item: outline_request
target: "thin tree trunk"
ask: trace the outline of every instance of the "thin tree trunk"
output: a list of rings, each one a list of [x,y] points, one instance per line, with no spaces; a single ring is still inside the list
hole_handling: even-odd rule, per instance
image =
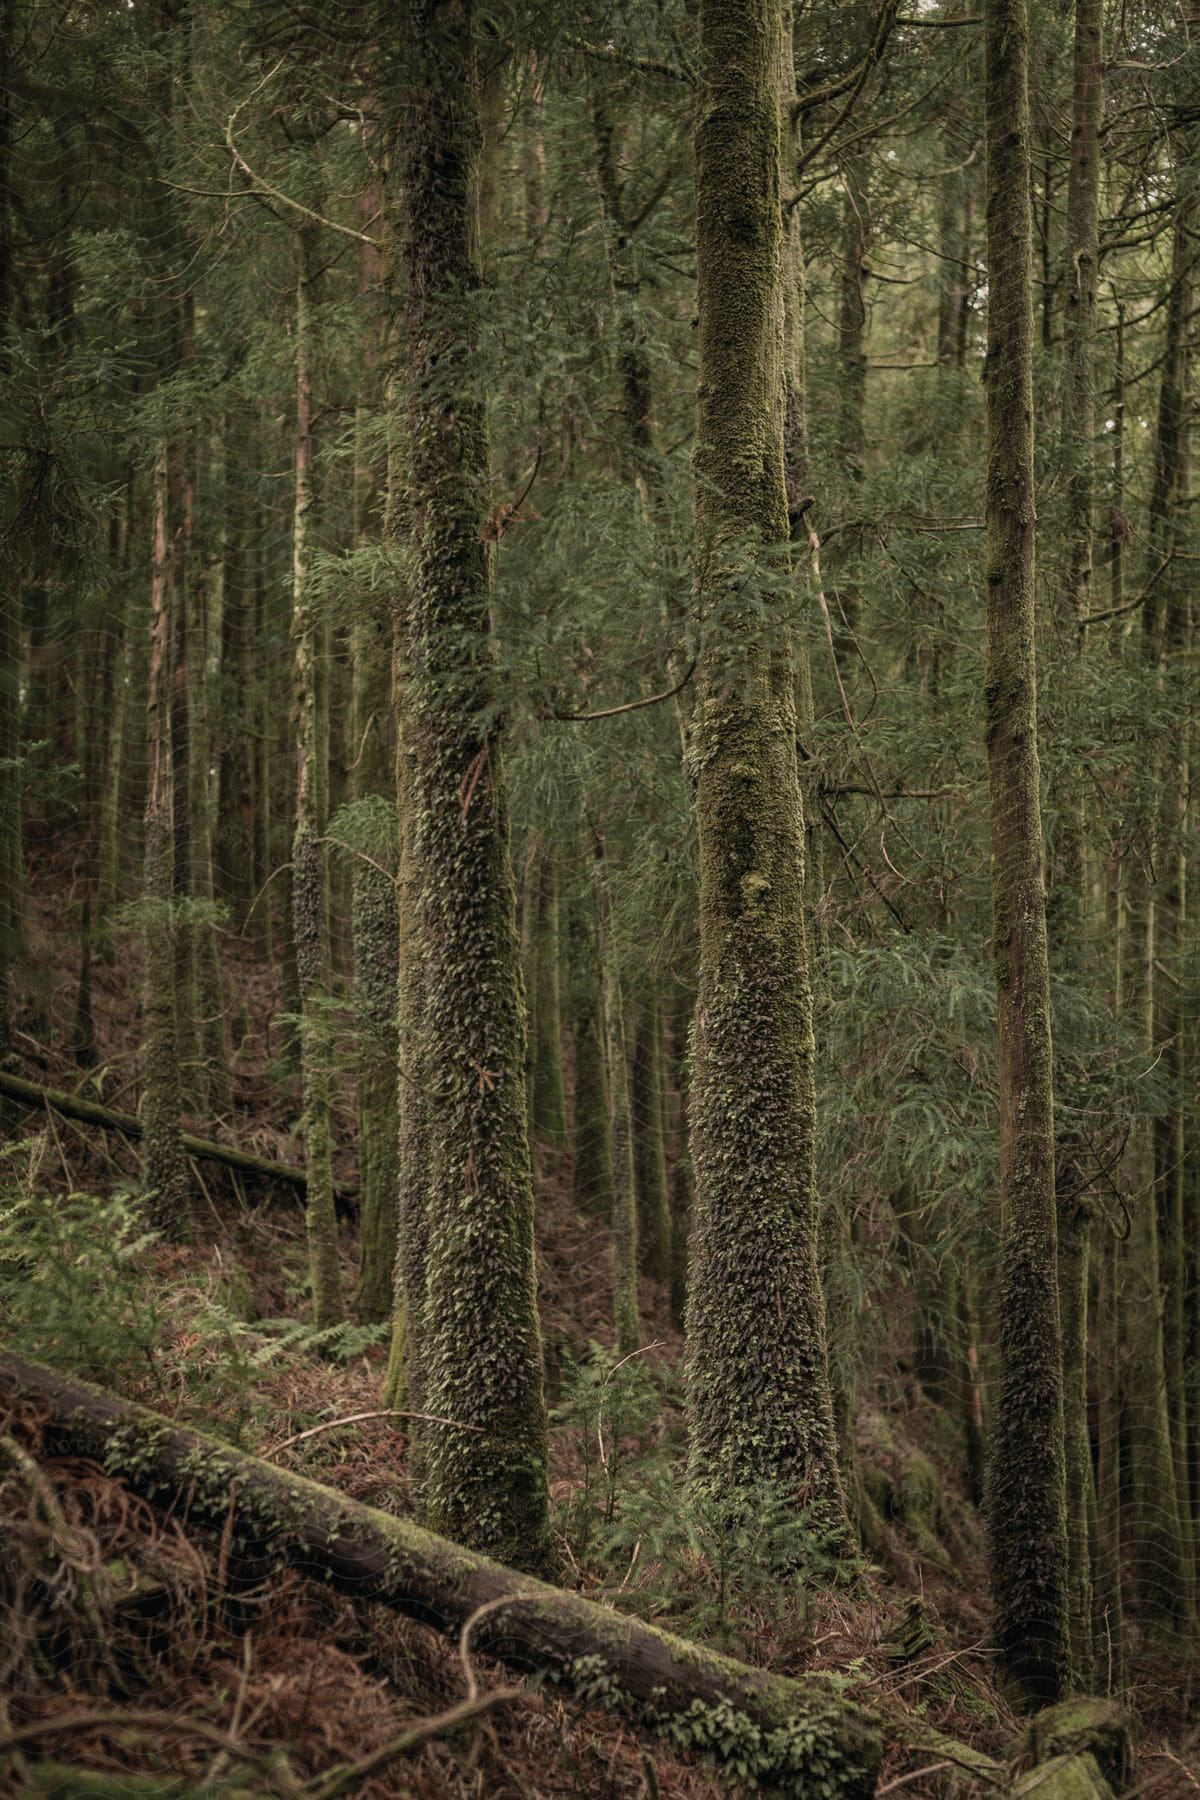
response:
[[[595,877],[599,926],[599,952],[602,975],[602,1006],[607,1057],[613,1194],[611,1216],[614,1267],[613,1284],[613,1311],[618,1353],[626,1357],[642,1345],[638,1298],[638,1209],[628,1045],[623,994],[617,952],[611,928],[611,907],[602,842],[596,841]]]
[[[301,231],[296,318],[296,366],[297,398],[293,537],[293,620],[296,740],[295,827],[292,858],[293,927],[301,1001],[301,1035],[307,1199],[306,1216],[314,1325],[324,1330],[344,1317],[333,1190],[331,1116],[333,1077],[327,891],[323,764],[328,754],[328,718],[322,703],[327,691],[319,667],[326,655],[325,632],[317,616],[312,573],[314,525],[311,333],[313,246],[311,227]]]
[[[245,929],[255,896],[254,817],[254,763],[257,722],[252,705],[255,677],[255,595],[251,561],[256,554],[250,501],[247,492],[249,442],[240,413],[235,410],[226,418],[224,428],[224,487],[225,513],[222,538],[223,582],[220,738],[217,834],[218,888],[229,905],[234,929]]]
[[[180,1120],[181,1102],[176,1027],[174,897],[175,890],[173,813],[175,796],[172,761],[171,705],[173,689],[171,653],[172,572],[169,544],[169,487],[167,447],[162,445],[156,460],[153,481],[153,536],[151,589],[143,903],[143,1014],[145,1177],[155,1221],[171,1236],[186,1237],[191,1224],[191,1193]]]
[[[558,878],[554,854],[548,843],[543,842],[529,896],[532,919],[532,964],[529,979],[537,994],[532,1019],[530,1105],[533,1140],[552,1149],[561,1149],[566,1143],[565,1099],[561,1047],[561,989]]]
[[[574,1198],[579,1211],[609,1221],[613,1210],[613,1172],[608,1080],[606,1071],[603,1008],[595,887],[589,880],[588,886],[570,894],[567,910],[567,957],[569,1014],[574,1066],[572,1153]]]
[[[661,1283],[670,1280],[671,1229],[664,1134],[664,1103],[665,1073],[662,1046],[662,1020],[657,996],[650,996],[639,1009],[633,1036],[629,1082],[632,1108],[638,1217],[639,1265],[645,1273]]]
[[[986,733],[992,846],[993,946],[997,987],[1000,1065],[1000,1282],[998,1306],[1000,1377],[993,1418],[988,1517],[996,1632],[1002,1670],[1029,1703],[1051,1704],[1070,1688],[1062,1348],[1058,1299],[1050,996],[1042,860],[1034,644],[1033,333],[1029,158],[1028,25],[1025,0],[985,0],[988,272]]]
[[[383,1321],[392,1309],[397,1242],[399,1133],[397,1071],[399,1044],[397,1027],[399,962],[395,766],[390,698],[392,665],[391,614],[384,591],[362,603],[349,631],[352,680],[351,735],[353,797],[360,809],[371,808],[371,830],[357,834],[368,839],[368,856],[354,856],[351,875],[355,993],[359,1012],[358,1095],[360,1187],[362,1196],[360,1270],[355,1309],[363,1320]],[[362,371],[356,422],[354,525],[356,547],[365,548],[373,522],[377,484],[366,446],[367,419],[378,390],[376,330],[365,330],[361,342]],[[378,251],[364,244],[360,261],[360,295],[366,299],[379,284]],[[378,211],[378,184],[366,189],[360,211],[369,217]]]
[[[1170,1598],[1181,1627],[1195,1621],[1195,1562],[1190,1499],[1189,1409],[1185,1357],[1187,1250],[1185,1231],[1187,1150],[1184,988],[1189,947],[1186,919],[1190,700],[1185,682],[1192,641],[1191,579],[1176,562],[1190,492],[1189,352],[1188,325],[1193,289],[1195,198],[1189,190],[1177,202],[1149,518],[1150,564],[1142,612],[1143,648],[1175,726],[1166,736],[1151,809],[1150,828],[1155,884],[1146,894],[1151,911],[1145,966],[1148,1054],[1162,1069],[1169,1097],[1166,1108],[1151,1123],[1156,1233],[1147,1247],[1157,1251],[1157,1278],[1151,1288],[1160,1325],[1167,1425],[1174,1471],[1175,1509],[1180,1537],[1175,1567],[1152,1572],[1149,1577],[1163,1600]]]

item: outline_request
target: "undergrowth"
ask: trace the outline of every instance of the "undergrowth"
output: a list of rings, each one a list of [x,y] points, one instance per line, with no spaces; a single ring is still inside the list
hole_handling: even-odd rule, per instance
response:
[[[575,1482],[558,1506],[557,1529],[572,1564],[602,1597],[643,1617],[748,1660],[785,1666],[795,1660],[810,1631],[814,1596],[855,1579],[860,1570],[832,1559],[814,1517],[788,1493],[762,1488],[751,1511],[723,1493],[685,1479],[682,1392],[676,1372],[642,1358],[622,1358],[593,1342],[585,1355],[566,1369],[563,1397],[551,1417],[571,1447]]]

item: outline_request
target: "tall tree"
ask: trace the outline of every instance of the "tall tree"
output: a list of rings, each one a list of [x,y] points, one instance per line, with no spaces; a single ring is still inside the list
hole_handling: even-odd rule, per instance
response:
[[[175,798],[170,717],[172,689],[172,574],[170,549],[168,447],[163,443],[156,458],[153,480],[153,534],[149,626],[150,639],[147,726],[147,772],[145,810],[143,923],[145,1176],[157,1222],[169,1235],[186,1236],[191,1218],[191,1188],[181,1129],[181,1095],[176,1022],[175,846],[173,825]]]
[[[1029,34],[1025,0],[987,0],[985,11],[988,317],[987,360],[986,741],[992,850],[993,950],[998,1003],[1000,1143],[999,1197],[1000,1273],[997,1319],[1000,1376],[994,1411],[988,1498],[988,1526],[998,1646],[1004,1671],[1030,1703],[1050,1703],[1070,1688],[1062,1355],[1057,1274],[1051,1013],[1045,908],[1036,702],[1032,255],[1028,84]]]
[[[295,812],[291,892],[294,936],[301,1003],[301,1041],[307,1193],[306,1215],[314,1323],[321,1330],[341,1322],[343,1309],[333,1188],[331,1118],[333,1071],[326,833],[328,736],[327,633],[314,590],[313,287],[316,252],[314,229],[306,225],[299,234],[295,345],[296,365],[296,413],[294,469],[292,618],[294,655],[296,754]]]
[[[1075,713],[1082,696],[1081,661],[1092,576],[1096,437],[1096,313],[1103,80],[1101,0],[1077,0],[1075,11],[1072,127],[1064,263],[1063,396],[1062,435],[1065,499],[1065,570],[1054,623],[1063,672],[1060,687],[1067,714]],[[1096,1500],[1088,1422],[1088,1313],[1092,1203],[1083,1146],[1075,1133],[1060,1128],[1056,1149],[1063,1344],[1071,1650],[1076,1684],[1089,1688],[1093,1646],[1092,1542],[1096,1527]],[[1055,782],[1058,817],[1048,896],[1048,928],[1058,974],[1080,989],[1088,976],[1088,906],[1083,797],[1078,767],[1067,767]]]
[[[812,1005],[804,924],[804,817],[796,750],[794,657],[782,594],[763,552],[787,540],[782,350],[781,71],[784,37],[780,0],[701,0],[701,92],[695,142],[699,375],[695,461],[697,550],[706,612],[718,620],[703,654],[694,727],[695,806],[700,858],[699,959],[690,1117],[697,1213],[688,1312],[693,1479],[749,1503],[765,1484],[805,1497],[819,1528],[836,1540],[846,1528],[826,1356],[823,1301],[818,1267]],[[746,555],[755,556],[765,627],[745,601]]]
[[[475,227],[480,129],[472,6],[415,0],[405,12],[404,65],[395,67],[388,135],[400,204],[385,228],[406,278],[405,341],[409,460],[406,479],[411,551],[400,731],[410,742],[422,1004],[419,1067],[427,1079],[427,1171],[423,1194],[424,1292],[414,1346],[423,1406],[444,1421],[423,1427],[424,1514],[435,1529],[523,1567],[548,1559],[546,1436],[533,1256],[533,1197],[524,1090],[525,1028],[491,626],[489,551],[483,531],[489,440],[470,347],[478,335],[481,286]]]

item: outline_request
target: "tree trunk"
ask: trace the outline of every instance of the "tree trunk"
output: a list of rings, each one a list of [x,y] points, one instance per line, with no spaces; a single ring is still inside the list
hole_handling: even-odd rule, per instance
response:
[[[530,1114],[533,1140],[557,1151],[566,1144],[566,1125],[561,1040],[560,912],[555,852],[543,841],[529,895],[532,912],[532,955],[529,980],[536,993],[536,1005],[532,1008]]]
[[[351,740],[353,796],[363,820],[355,836],[368,853],[353,857],[351,877],[355,995],[359,1015],[358,1096],[360,1187],[362,1196],[360,1272],[355,1309],[363,1320],[385,1321],[392,1309],[397,1240],[399,1135],[397,1069],[399,1047],[397,1027],[399,962],[395,764],[390,697],[392,658],[390,609],[383,589],[362,601],[349,631],[352,683]],[[362,374],[356,421],[354,527],[356,547],[366,546],[377,503],[377,483],[366,448],[367,421],[378,396],[376,331],[364,331],[361,342]],[[380,274],[377,250],[364,244],[361,249],[359,290],[364,299],[377,286]],[[369,216],[378,211],[378,184],[366,189],[360,211]]]
[[[314,248],[312,227],[301,231],[296,320],[296,365],[297,397],[293,534],[293,621],[296,740],[295,827],[292,858],[293,926],[301,1001],[301,1042],[307,1194],[306,1217],[314,1325],[321,1330],[339,1323],[344,1316],[333,1191],[331,1121],[333,1074],[327,891],[327,861],[324,764],[329,754],[325,680],[320,667],[327,657],[326,631],[317,616],[313,587],[313,471],[311,310]]]
[[[613,1194],[611,1214],[613,1245],[613,1311],[618,1353],[623,1356],[636,1352],[642,1341],[638,1299],[638,1209],[630,1069],[624,1002],[617,952],[611,928],[611,904],[601,844],[597,842],[595,872],[600,930],[599,950],[602,973],[602,1004],[608,1073]]]
[[[804,912],[804,819],[796,750],[795,667],[787,624],[777,617],[765,631],[740,602],[747,541],[785,542],[789,526],[784,474],[783,292],[780,169],[783,20],[779,0],[701,0],[701,105],[696,132],[697,260],[699,335],[696,523],[705,602],[723,621],[702,660],[693,738],[700,877],[700,953],[691,1113],[697,1212],[689,1309],[692,1470],[697,1483],[753,1505],[767,1485],[804,1496],[818,1530],[841,1543],[846,1521],[836,1453],[817,1250],[814,1051]]]
[[[187,1236],[191,1220],[191,1191],[181,1130],[181,1097],[176,1025],[175,856],[173,821],[175,797],[172,757],[172,574],[170,561],[168,451],[164,444],[159,450],[153,477],[153,560],[151,584],[143,909],[143,1017],[145,1178],[155,1222],[170,1236]]]
[[[997,987],[1000,1065],[1000,1279],[997,1322],[1001,1376],[993,1416],[988,1516],[996,1633],[1003,1672],[1031,1705],[1053,1703],[1070,1688],[1062,1352],[1057,1280],[1051,1021],[1039,789],[1034,635],[1033,340],[1027,21],[1025,0],[986,0],[985,17],[988,272],[986,733],[992,846],[993,946]]]
[[[1064,277],[1062,456],[1064,472],[1064,528],[1066,568],[1054,621],[1063,670],[1057,687],[1063,712],[1073,719],[1082,700],[1083,626],[1091,593],[1096,419],[1096,293],[1099,229],[1100,137],[1103,97],[1101,0],[1075,0],[1074,89]],[[1085,1690],[1090,1686],[1093,1642],[1093,1541],[1096,1524],[1096,1498],[1088,1423],[1088,1301],[1092,1202],[1087,1193],[1084,1147],[1068,1124],[1059,1131],[1056,1180],[1060,1258],[1071,1648],[1075,1683]],[[1053,799],[1057,813],[1047,910],[1048,934],[1058,975],[1078,991],[1090,975],[1084,804],[1078,768],[1060,770]]]
[[[423,1195],[424,1281],[418,1356],[423,1409],[479,1428],[470,1432],[430,1423],[422,1431],[423,1501],[428,1522],[459,1541],[534,1567],[549,1559],[545,1418],[534,1268],[534,1209],[524,1087],[525,1029],[491,627],[489,552],[481,530],[488,474],[488,438],[470,349],[480,277],[475,225],[480,126],[470,5],[425,7],[415,1],[404,12],[406,63],[403,109],[390,124],[400,218],[385,221],[385,263],[397,225],[407,291],[407,509],[411,524],[411,563],[400,730],[411,739],[412,825],[419,919],[415,948],[422,960],[419,1070],[428,1078]]]
[[[671,1229],[664,1130],[665,1072],[663,1055],[661,1010],[656,996],[649,997],[639,1009],[634,1034],[629,1078],[633,1128],[638,1218],[639,1265],[645,1273],[661,1283],[669,1281],[671,1258]]]
[[[570,894],[567,911],[567,964],[569,1012],[574,1069],[572,1151],[574,1199],[579,1211],[609,1221],[613,1211],[613,1172],[600,967],[595,893],[592,883]],[[576,879],[580,884],[585,878],[582,872]]]
[[[251,505],[246,491],[250,445],[240,412],[233,411],[224,424],[224,486],[225,512],[221,552],[223,563],[223,602],[221,628],[221,690],[217,836],[218,889],[231,908],[232,925],[241,932],[246,927],[255,898],[254,817],[254,760],[257,723],[252,705],[255,683],[255,596],[253,574],[255,550]]]

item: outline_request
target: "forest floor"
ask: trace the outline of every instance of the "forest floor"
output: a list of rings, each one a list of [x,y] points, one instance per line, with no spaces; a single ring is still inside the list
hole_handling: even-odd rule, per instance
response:
[[[6,1621],[0,1677],[0,1792],[55,1794],[330,1794],[329,1770],[354,1764],[462,1697],[467,1676],[455,1645],[379,1607],[355,1604],[292,1572],[246,1589],[227,1543],[186,1529],[172,1502],[152,1508],[92,1462],[46,1455],[35,1411],[0,1418],[0,1596]],[[611,1352],[611,1261],[605,1228],[574,1209],[566,1157],[538,1151],[538,1263],[552,1430],[551,1495],[562,1582],[778,1671],[841,1670],[859,1692],[1004,1760],[1023,1731],[991,1677],[981,1525],[959,1477],[963,1459],[955,1422],[925,1398],[911,1372],[910,1303],[897,1286],[886,1369],[861,1385],[857,1443],[864,1476],[865,1553],[853,1581],[820,1593],[817,1582],[783,1593],[766,1574],[766,1546],[686,1507],[680,1345],[662,1289],[643,1281],[641,1299],[648,1350],[622,1367]],[[0,1327],[15,1346],[383,1509],[404,1513],[410,1502],[404,1423],[378,1414],[387,1329],[357,1325],[319,1342],[306,1321],[304,1218],[294,1196],[240,1190],[228,1175],[203,1167],[198,1242],[181,1248],[143,1240],[125,1195],[138,1166],[130,1145],[49,1117],[28,1115],[12,1123],[6,1181],[57,1204],[41,1210],[31,1249],[51,1285],[27,1292],[9,1282]],[[710,1796],[734,1791],[710,1767],[641,1736],[619,1718],[537,1690],[373,1772],[347,1773],[344,1791],[367,1796]],[[297,1162],[295,1086],[279,1079],[281,998],[263,963],[231,954],[238,1143],[268,1157]],[[16,998],[21,1073],[54,1086],[84,1085],[70,1057],[78,960],[62,905],[46,891],[31,906],[28,966],[40,973]],[[1195,1678],[1133,1631],[1130,1698],[1142,1731],[1137,1793],[1166,1799],[1200,1790],[1200,1754],[1190,1727]],[[99,1059],[84,1088],[118,1107],[136,1102],[137,953],[124,941],[115,960],[92,969]],[[909,1796],[940,1795],[946,1778],[897,1746],[879,1778]],[[339,1176],[354,1181],[353,1115],[348,1096],[339,1113]],[[353,1293],[358,1245],[352,1219],[341,1236],[346,1293]]]

